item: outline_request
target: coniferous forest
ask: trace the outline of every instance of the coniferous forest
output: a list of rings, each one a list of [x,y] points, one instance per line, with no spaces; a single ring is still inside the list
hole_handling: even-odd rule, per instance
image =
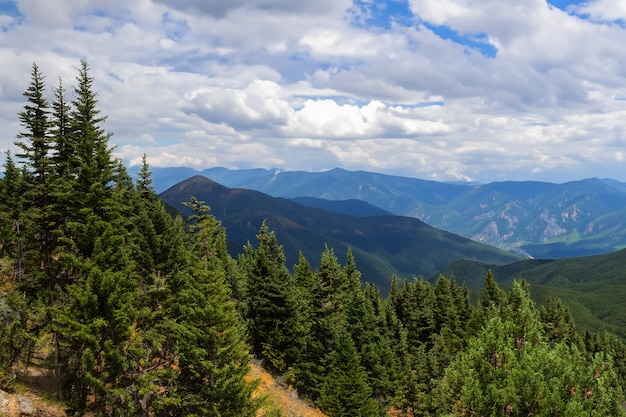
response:
[[[455,280],[441,275],[434,285],[422,279],[392,279],[388,292],[364,283],[350,250],[340,260],[329,246],[320,255],[319,268],[313,270],[304,255],[296,265],[286,265],[282,245],[265,223],[236,259],[227,250],[227,233],[205,203],[193,198],[186,204],[194,214],[187,218],[170,214],[153,190],[146,157],[137,179],[130,178],[122,162],[114,157],[87,62],[81,60],[74,86],[68,89],[60,80],[49,98],[45,78],[34,63],[20,118],[16,155],[7,154],[0,189],[0,386],[9,389],[26,369],[35,367],[48,373],[57,399],[63,403],[69,415],[142,416],[255,416],[263,398],[252,396],[256,383],[246,378],[252,358],[259,359],[265,368],[329,416],[625,416],[626,348],[623,341],[609,334],[578,331],[567,308],[557,299],[550,299],[544,307],[531,302],[529,285],[521,278],[505,291],[488,272],[482,293],[475,295]]]

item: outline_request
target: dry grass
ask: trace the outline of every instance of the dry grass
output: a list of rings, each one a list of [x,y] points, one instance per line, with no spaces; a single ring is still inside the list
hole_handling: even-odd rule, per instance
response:
[[[281,416],[286,417],[327,417],[320,410],[312,407],[299,398],[294,389],[285,387],[278,382],[258,364],[252,363],[250,372],[247,376],[248,380],[259,380],[259,385],[254,395],[265,397],[264,405],[256,416],[261,417]],[[21,415],[18,405],[18,397],[27,398],[35,409],[33,416],[42,417],[67,417],[61,404],[42,399],[51,395],[54,391],[50,384],[54,377],[49,373],[40,373],[34,368],[30,368],[28,374],[21,377],[19,393],[4,393],[4,399],[8,401],[4,408],[0,407],[0,415],[10,417],[17,417]]]
[[[248,375],[249,380],[259,379],[259,385],[255,394],[266,397],[265,404],[259,412],[258,417],[277,415],[277,410],[285,417],[327,417],[320,410],[312,407],[299,398],[295,390],[292,387],[286,388],[280,384],[267,372],[258,364],[252,363],[250,372]]]

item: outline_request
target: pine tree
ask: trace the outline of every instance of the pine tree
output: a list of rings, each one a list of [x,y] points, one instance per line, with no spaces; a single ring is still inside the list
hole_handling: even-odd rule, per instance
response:
[[[329,343],[335,336],[335,330],[345,318],[343,314],[345,294],[341,287],[345,284],[345,275],[332,249],[325,247],[321,256],[319,268],[313,273],[312,287],[304,293],[308,298],[306,305],[307,316],[310,314],[304,340],[305,344],[301,358],[294,367],[295,385],[301,395],[314,401],[318,400],[321,394],[321,388],[331,369],[329,364],[330,354],[333,348]],[[308,263],[302,256],[298,269],[298,282],[308,283],[311,278],[306,270]]]
[[[93,89],[93,79],[89,73],[89,67],[86,61],[82,59],[74,89],[75,98],[72,102],[72,110],[70,116],[71,139],[78,157],[78,172],[79,186],[83,192],[97,193],[99,189],[91,190],[95,186],[101,189],[105,189],[113,178],[113,166],[112,151],[109,145],[110,134],[106,133],[100,125],[106,120],[106,116],[99,116],[100,111],[97,107],[98,102],[97,95]],[[91,201],[90,208],[97,201]],[[90,203],[89,199],[85,202]]]
[[[486,277],[481,299],[479,305],[485,309],[486,309],[492,306],[498,308],[504,305],[505,301],[505,295],[504,291],[500,288],[495,279],[490,269]]]
[[[19,114],[20,123],[24,130],[17,135],[19,140],[14,143],[22,150],[16,156],[22,160],[29,175],[25,177],[26,183],[24,198],[29,204],[23,207],[24,230],[27,240],[33,244],[26,248],[26,258],[34,266],[28,269],[32,272],[28,277],[29,283],[22,282],[23,290],[33,296],[38,289],[46,287],[49,273],[51,269],[51,252],[54,245],[51,229],[53,222],[51,191],[52,172],[51,151],[52,146],[49,131],[49,105],[44,96],[45,92],[44,76],[40,72],[38,66],[33,62],[31,76],[31,82],[24,95],[27,99],[27,103]]]
[[[225,253],[225,235],[217,220],[208,214],[208,207],[197,201],[192,201],[191,205],[195,210],[194,252],[199,261],[188,258],[189,266],[171,274],[168,279],[168,291],[171,298],[165,301],[167,312],[167,319],[162,325],[169,335],[165,345],[171,344],[175,366],[163,378],[169,393],[164,397],[155,399],[154,408],[159,413],[172,416],[254,416],[258,405],[251,397],[254,385],[246,381],[249,357],[243,324],[232,301],[221,260],[216,254]]]
[[[23,111],[18,114],[21,125],[25,130],[17,135],[20,140],[15,143],[22,151],[17,156],[23,159],[32,172],[38,187],[44,187],[48,184],[50,172],[50,158],[51,142],[49,132],[49,105],[44,96],[45,92],[44,76],[40,73],[37,63],[32,63],[31,82],[24,95],[28,101]],[[45,188],[36,194],[41,194],[40,199],[45,196]],[[36,201],[37,205],[42,205],[43,201]]]
[[[149,169],[149,163],[148,165],[146,154],[142,154],[142,163],[140,171],[138,175],[136,186],[139,191],[141,195],[144,199],[150,199],[155,197],[154,189],[152,183],[151,173]]]
[[[54,100],[51,106],[52,110],[50,120],[50,132],[53,142],[53,148],[52,161],[55,168],[57,178],[67,182],[68,179],[67,175],[74,172],[78,162],[76,152],[75,145],[72,141],[71,130],[71,108],[66,98],[66,90],[60,78],[54,90]]]
[[[12,157],[11,153],[7,150],[4,166],[4,176],[0,180],[0,255],[7,258],[8,261],[15,265],[9,275],[15,278],[19,278],[22,274],[23,269],[22,267],[24,240],[22,232],[24,219],[23,216],[25,205],[28,203],[24,197],[26,186],[23,174],[16,165]]]
[[[329,354],[329,373],[322,386],[319,401],[320,408],[328,415],[332,417],[351,417],[380,416],[380,410],[375,400],[371,397],[372,391],[367,381],[367,373],[360,363],[359,355],[347,330],[344,326],[338,326],[334,338],[335,345]]]
[[[582,346],[582,341],[577,331],[570,311],[562,303],[559,299],[552,297],[548,297],[545,305],[540,310],[540,317],[544,327],[544,331],[547,337],[549,342],[553,345],[559,342],[565,342]]]
[[[471,320],[471,328],[473,332],[476,332],[483,328],[486,322],[487,317],[487,313],[491,308],[500,309],[504,307],[506,302],[506,295],[505,293],[496,282],[491,270],[489,270],[486,276],[484,285],[481,296],[473,313]]]
[[[72,102],[70,117],[70,123],[69,142],[75,153],[75,158],[70,159],[72,166],[72,173],[76,180],[75,187],[66,197],[65,207],[80,208],[73,213],[74,222],[68,226],[74,243],[79,251],[85,256],[89,256],[93,247],[93,236],[97,236],[102,232],[99,228],[102,220],[106,221],[107,205],[110,200],[110,189],[116,180],[115,169],[118,165],[112,156],[112,149],[109,144],[110,134],[105,132],[101,125],[107,119],[99,113],[97,95],[93,90],[93,79],[89,73],[89,65],[82,59],[74,89],[75,98]]]
[[[424,344],[428,346],[435,331],[434,304],[435,300],[433,288],[429,283],[418,277],[414,282],[405,282],[401,290],[400,297],[400,313],[398,317],[407,331],[408,343],[411,348]]]
[[[363,291],[365,298],[365,308],[362,316],[363,330],[359,343],[359,352],[362,364],[368,374],[368,383],[372,389],[372,397],[377,400],[382,409],[387,408],[392,401],[395,394],[394,386],[398,377],[396,373],[398,366],[392,347],[392,343],[385,329],[386,321],[383,303],[380,292],[377,288],[367,283]]]

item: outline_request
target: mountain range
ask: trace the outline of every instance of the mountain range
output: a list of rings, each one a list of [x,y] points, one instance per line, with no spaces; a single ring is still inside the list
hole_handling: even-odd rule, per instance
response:
[[[154,168],[153,173],[154,188],[159,192],[193,175],[202,175],[228,187],[256,190],[272,196],[295,199],[301,203],[330,210],[339,210],[330,203],[322,203],[318,200],[360,200],[391,214],[417,218],[434,227],[483,243],[499,247],[526,257],[543,258],[562,258],[607,253],[626,247],[626,183],[608,179],[588,179],[560,184],[544,182],[495,182],[487,184],[463,184],[440,182],[360,171],[337,169],[321,172],[283,171],[275,169],[252,169],[234,170],[215,168],[199,171],[188,168]],[[346,208],[345,202],[334,206]]]
[[[231,251],[235,255],[242,252],[242,246],[248,242],[256,243],[255,237],[264,221],[276,234],[279,242],[284,248],[288,267],[297,264],[300,251],[314,268],[319,264],[320,256],[326,246],[332,249],[341,262],[350,247],[364,281],[374,282],[381,289],[386,290],[393,275],[408,278],[412,276],[430,276],[456,260],[465,259],[498,265],[518,261],[520,257],[494,247],[434,228],[415,218],[391,215],[361,216],[337,213],[303,205],[294,201],[270,196],[257,191],[235,188],[228,188],[200,175],[184,180],[159,195],[166,203],[186,214],[190,214],[188,208],[182,204],[194,197],[211,206],[211,213],[220,220],[226,229]],[[335,204],[345,208],[379,210],[357,201]]]
[[[227,231],[232,254],[241,253],[245,242],[253,242],[262,222],[266,222],[275,233],[286,254],[288,266],[292,266],[298,261],[300,250],[315,269],[318,264],[320,255],[325,246],[332,247],[341,261],[348,248],[352,250],[363,280],[374,283],[385,293],[393,274],[407,279],[420,275],[434,283],[440,273],[467,284],[470,289],[477,293],[481,290],[487,271],[491,271],[501,286],[508,287],[514,279],[524,278],[531,284],[533,300],[544,305],[548,297],[560,298],[571,311],[576,323],[584,330],[607,330],[626,339],[626,307],[623,303],[626,292],[626,248],[606,254],[562,259],[523,259],[510,253],[432,227],[417,219],[405,216],[397,216],[360,200],[335,201],[309,197],[290,199],[274,197],[252,190],[225,187],[205,177],[197,175],[176,184],[160,194],[161,198],[175,209],[190,214],[182,203],[193,196],[207,203],[213,215],[220,219]],[[537,184],[527,184],[529,192]],[[520,192],[520,199],[526,197]]]

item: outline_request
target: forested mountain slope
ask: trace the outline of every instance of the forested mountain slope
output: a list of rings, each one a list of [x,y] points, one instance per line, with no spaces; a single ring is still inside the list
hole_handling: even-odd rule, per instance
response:
[[[549,296],[560,298],[572,312],[576,322],[582,329],[597,330],[606,329],[626,339],[626,256],[626,249],[608,254],[555,260],[527,260],[499,266],[467,261],[459,261],[444,268],[441,272],[447,276],[453,276],[464,279],[472,289],[480,289],[486,272],[490,269],[498,282],[505,286],[511,285],[514,279],[525,278],[532,286],[532,296],[538,303],[545,304]]]
[[[252,241],[264,220],[274,230],[284,247],[288,265],[296,265],[300,250],[309,259],[316,259],[326,245],[335,249],[336,253],[343,254],[350,247],[362,271],[364,280],[375,283],[384,290],[388,289],[390,277],[394,274],[404,277],[416,275],[429,276],[450,263],[460,259],[472,259],[490,263],[501,264],[515,261],[519,258],[490,246],[477,243],[453,234],[435,229],[416,219],[408,217],[390,216],[359,217],[339,214],[301,205],[291,201],[244,189],[230,189],[201,176],[195,176],[172,187],[159,195],[167,203],[183,211],[188,210],[181,204],[193,196],[205,202],[212,208],[212,212],[225,226],[230,240],[236,243],[235,248],[240,250],[243,244]]]

